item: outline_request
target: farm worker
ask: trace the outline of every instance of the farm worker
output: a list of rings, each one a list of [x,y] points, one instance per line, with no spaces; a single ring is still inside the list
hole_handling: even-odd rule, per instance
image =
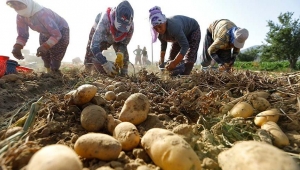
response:
[[[166,69],[172,73],[170,74],[174,76],[179,75],[189,75],[192,70],[197,58],[197,54],[201,37],[200,27],[198,23],[195,19],[186,16],[178,15],[173,16],[167,18],[162,12],[160,7],[156,6],[149,10],[150,14],[149,19],[151,24],[152,42],[156,42],[157,38],[161,41],[161,50],[159,63],[161,68],[165,65]],[[167,49],[167,42],[171,42],[172,44],[169,57],[166,63],[164,62],[166,49]]]
[[[142,62],[145,67],[147,65],[148,57],[147,50],[145,46],[142,51]]]
[[[91,50],[91,44],[94,33],[102,15],[102,12],[96,16],[96,17],[93,25],[90,31],[89,36],[88,45],[87,43],[85,58],[84,60],[85,70],[86,71],[90,73],[94,67],[98,72],[102,73],[106,73],[103,68],[101,64],[98,63],[100,62],[95,62],[94,64],[93,60],[94,56],[92,51]]]
[[[249,34],[247,29],[238,27],[231,21],[227,19],[221,19],[217,20],[210,24],[206,32],[205,39],[203,45],[203,51],[200,59],[202,67],[212,66],[217,63],[220,71],[230,71],[235,61],[236,57],[239,53],[241,48],[243,48],[244,44],[247,39]]]
[[[141,62],[142,50],[138,44],[137,49],[136,49],[132,52],[134,53],[136,57],[135,58],[135,65],[137,65],[138,61],[141,66],[143,64]]]
[[[118,4],[118,6],[113,8],[109,7],[107,11],[103,12],[97,25],[95,31],[94,35],[93,35],[90,47],[93,54],[93,63],[101,65],[106,73],[111,76],[117,74],[115,66],[112,61],[107,61],[106,57],[102,53],[103,50],[106,50],[112,45],[115,51],[115,52],[119,52],[123,54],[123,58],[124,64],[121,70],[121,75],[127,75],[128,73],[129,54],[128,53],[127,46],[131,39],[132,35],[134,31],[134,25],[133,21],[134,13],[133,9],[128,1],[125,0]]]
[[[20,60],[24,59],[21,50],[25,46],[27,41],[29,37],[29,28],[40,33],[39,38],[39,42],[40,46],[37,50],[36,55],[42,58],[45,67],[48,72],[60,73],[59,69],[61,65],[62,60],[69,44],[69,28],[68,24],[65,19],[60,16],[52,10],[42,6],[32,0],[7,0],[6,3],[17,12],[17,28],[18,36],[15,44],[13,47],[12,53],[15,58]]]

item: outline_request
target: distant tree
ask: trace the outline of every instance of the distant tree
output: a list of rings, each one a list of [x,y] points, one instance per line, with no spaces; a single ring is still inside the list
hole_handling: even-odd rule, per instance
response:
[[[250,48],[252,49],[248,49],[244,52],[239,54],[237,58],[237,60],[242,61],[254,61],[259,55],[259,48]]]
[[[283,14],[281,13],[278,18],[280,24],[276,24],[272,21],[268,21],[269,32],[267,33],[266,42],[268,42],[261,47],[262,52],[261,56],[263,60],[271,59],[272,60],[288,60],[290,64],[290,68],[295,69],[296,69],[296,64],[297,60],[300,55],[300,24],[299,19],[294,19],[293,21],[292,17],[294,13],[290,12],[288,12]]]

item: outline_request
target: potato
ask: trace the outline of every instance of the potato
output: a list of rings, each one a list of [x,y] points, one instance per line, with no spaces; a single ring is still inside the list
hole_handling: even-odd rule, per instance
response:
[[[255,92],[251,92],[250,94],[255,95],[257,97],[261,97],[267,99],[270,95],[270,93],[263,91],[253,91]]]
[[[126,99],[119,116],[119,120],[120,120],[123,122],[130,122],[134,124],[135,125],[137,125],[141,123],[147,119],[147,117],[150,107],[150,103],[148,99],[144,94],[140,93],[136,93],[131,95]]]
[[[219,110],[221,113],[222,114],[227,114],[228,112],[229,111],[233,108],[234,104],[228,104],[221,106]]]
[[[108,101],[115,100],[116,98],[116,94],[112,91],[107,91],[105,94],[105,99]]]
[[[122,122],[116,126],[113,132],[113,137],[117,139],[121,144],[122,146],[122,150],[127,151],[129,151],[135,148],[139,145],[140,140],[140,136],[138,131],[135,125],[129,122]]]
[[[243,141],[237,143],[231,148],[225,151],[221,152],[218,156],[218,163],[222,170],[299,170],[298,166],[295,160],[290,156],[281,150],[269,144],[263,142],[251,141]]]
[[[105,89],[108,91],[113,91],[114,89],[114,85],[108,85]]]
[[[278,147],[281,148],[285,146],[286,146],[290,145],[289,140],[287,136],[285,134],[276,123],[272,121],[269,121],[265,123],[261,126],[261,129],[263,129],[267,131],[271,134],[274,139],[273,140],[273,144]]]
[[[84,84],[77,88],[76,93],[75,91],[72,95],[73,99],[73,103],[76,105],[82,105],[88,103],[95,95],[97,91],[97,87],[93,85],[88,84]]]
[[[260,97],[256,97],[253,101],[252,99],[251,102],[253,106],[253,108],[258,110],[259,111],[264,111],[270,107],[270,103],[264,98]]]
[[[254,123],[258,126],[262,126],[265,122],[269,121],[273,121],[273,122],[277,123],[277,122],[279,118],[279,111],[276,109],[269,109],[271,110],[267,110],[260,113],[256,115],[256,117],[254,119]],[[267,116],[264,116],[265,115]]]
[[[107,113],[106,112],[101,106],[95,105],[90,105],[86,107],[82,111],[80,119],[82,127],[88,131],[93,132],[95,132],[101,130],[103,127],[107,117]]]
[[[58,144],[52,144],[54,145],[49,145],[44,147],[34,154],[31,158],[26,168],[28,170],[82,170],[83,168],[82,164],[76,153],[70,148],[64,145]]]
[[[111,161],[117,159],[122,149],[122,145],[116,139],[111,136],[105,134],[95,133],[89,133],[79,137],[75,143],[74,148],[75,152],[79,155],[84,158],[95,158],[99,159],[103,161]]]
[[[106,124],[106,128],[110,134],[113,134],[113,132],[116,126],[120,123],[121,123],[121,121],[117,119],[113,119],[115,118],[111,115],[108,115],[107,118]]]
[[[75,94],[76,90],[73,90],[71,91],[66,94],[65,93],[64,100],[68,100],[72,98],[74,92]]]
[[[169,130],[157,128],[152,128],[142,137],[141,142],[142,147],[143,147],[156,165],[165,170],[201,170],[201,162],[197,155],[188,143],[182,138]]]
[[[254,111],[252,106],[249,104],[245,102],[241,102],[234,105],[234,106],[229,112],[230,115],[234,117],[241,117],[246,118],[252,116]]]

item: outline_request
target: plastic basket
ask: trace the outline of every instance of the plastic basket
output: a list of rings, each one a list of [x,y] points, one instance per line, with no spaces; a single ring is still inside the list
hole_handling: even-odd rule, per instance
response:
[[[19,65],[17,61],[11,60],[7,60],[6,65],[6,72],[5,73],[6,75],[11,74],[16,74],[17,73],[16,68],[18,65]]]
[[[6,63],[9,58],[10,57],[5,56],[1,56],[0,54],[0,78],[5,74],[6,70]]]
[[[26,67],[21,66],[17,66],[16,68],[17,72],[27,73],[31,73],[33,70],[33,69]]]

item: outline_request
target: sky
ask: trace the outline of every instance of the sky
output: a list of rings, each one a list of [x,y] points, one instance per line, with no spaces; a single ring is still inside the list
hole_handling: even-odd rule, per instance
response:
[[[135,57],[133,52],[139,44],[141,48],[146,46],[150,60],[158,61],[160,53],[160,42],[158,41],[151,46],[151,38],[149,22],[149,9],[155,6],[160,6],[163,13],[168,17],[174,15],[183,15],[194,18],[198,21],[201,31],[201,40],[198,55],[202,53],[202,46],[206,30],[210,23],[218,19],[228,19],[232,21],[239,27],[248,29],[249,33],[249,37],[244,45],[244,49],[256,45],[261,45],[266,37],[268,31],[267,22],[270,20],[277,23],[280,13],[290,12],[294,12],[293,18],[300,18],[300,0],[171,0],[128,0],[131,4],[134,10],[134,22],[135,28],[133,36],[128,46],[130,62],[134,62]],[[63,61],[70,62],[74,57],[79,57],[84,60],[89,33],[97,14],[107,9],[107,7],[114,7],[122,0],[34,0],[45,7],[50,8],[68,21],[70,29],[70,43]],[[2,1],[0,8],[0,55],[4,55],[14,59],[11,52],[17,36],[16,23],[16,12]],[[35,53],[39,45],[39,33],[34,31],[30,31],[30,37],[24,49],[29,49],[31,53]],[[170,43],[167,48],[170,50]]]

